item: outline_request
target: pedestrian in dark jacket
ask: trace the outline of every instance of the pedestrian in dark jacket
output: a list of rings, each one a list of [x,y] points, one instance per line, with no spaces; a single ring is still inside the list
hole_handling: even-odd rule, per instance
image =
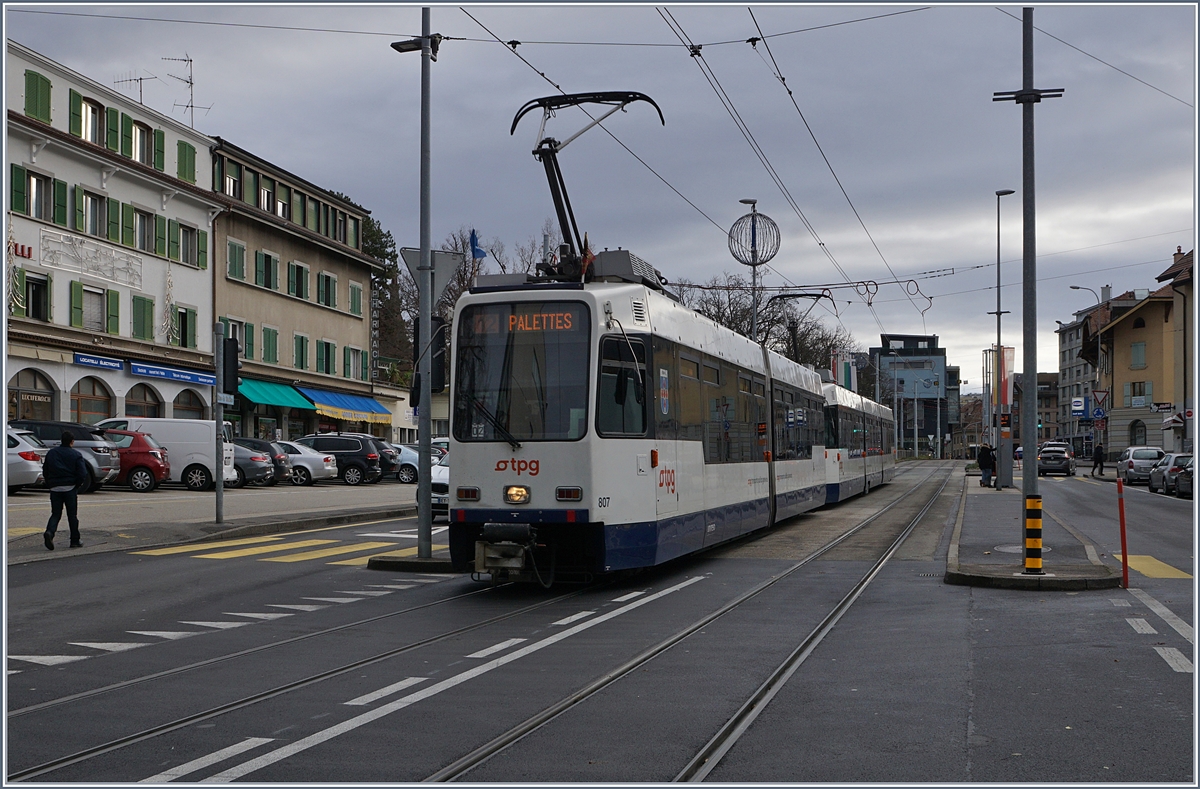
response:
[[[1091,476],[1095,477],[1097,468],[1099,468],[1099,475],[1104,477],[1104,449],[1102,443],[1096,442],[1093,452],[1093,464]]]
[[[88,481],[87,466],[80,452],[73,448],[74,436],[68,431],[63,432],[60,445],[51,449],[46,456],[43,465],[43,474],[46,485],[49,489],[52,512],[44,534],[44,544],[49,551],[54,549],[53,541],[65,505],[70,533],[70,547],[82,547],[77,516],[77,498],[79,487]]]
[[[990,445],[984,444],[978,453],[977,462],[982,474],[980,484],[984,487],[991,487],[991,479],[993,471],[995,467],[995,455]]]

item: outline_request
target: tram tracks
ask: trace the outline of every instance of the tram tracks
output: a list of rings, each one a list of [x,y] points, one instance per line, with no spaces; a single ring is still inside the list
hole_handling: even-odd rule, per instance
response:
[[[911,489],[881,509],[818,548],[806,557],[597,678],[590,683],[427,777],[425,783],[457,780],[559,716],[593,697],[607,687],[637,670],[719,619],[740,608],[769,589],[852,538],[897,508],[933,479],[936,489],[883,554],[821,622],[789,655],[676,777],[675,781],[702,781],[737,740],[865,589],[936,502],[949,481],[954,465],[942,463]]]

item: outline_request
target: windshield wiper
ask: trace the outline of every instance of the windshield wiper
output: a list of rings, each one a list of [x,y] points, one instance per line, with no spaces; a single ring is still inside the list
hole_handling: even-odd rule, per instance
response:
[[[511,445],[514,450],[521,447],[520,443],[511,432],[506,429],[500,422],[497,417],[490,412],[481,400],[473,399],[472,403],[474,407],[493,427],[495,431]]]

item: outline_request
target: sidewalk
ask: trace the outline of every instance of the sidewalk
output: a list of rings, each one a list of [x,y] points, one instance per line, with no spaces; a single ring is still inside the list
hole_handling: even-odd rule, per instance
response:
[[[1052,510],[1043,510],[1043,575],[1024,574],[1024,549],[1023,494],[1019,488],[1010,488],[999,491],[980,487],[978,475],[965,477],[965,485],[948,553],[945,582],[949,584],[1035,590],[1082,590],[1120,587],[1120,570],[1103,564],[1094,546],[1080,533],[1058,518]]]

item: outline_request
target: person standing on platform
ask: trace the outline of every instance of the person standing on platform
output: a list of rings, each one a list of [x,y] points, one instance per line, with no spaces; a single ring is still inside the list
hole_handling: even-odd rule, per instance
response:
[[[990,445],[985,443],[979,451],[978,455],[977,462],[982,474],[980,485],[983,487],[991,487],[991,479],[993,471],[995,467],[995,455]]]
[[[1092,456],[1093,464],[1091,475],[1094,478],[1098,467],[1100,476],[1104,476],[1104,449],[1101,443],[1097,442],[1094,447]]]
[[[77,499],[79,488],[89,480],[86,463],[79,451],[73,448],[74,434],[64,430],[59,446],[52,448],[46,455],[43,466],[43,473],[46,485],[49,490],[52,512],[44,534],[45,547],[49,550],[54,550],[54,537],[65,506],[70,532],[70,548],[82,547],[77,514]]]

